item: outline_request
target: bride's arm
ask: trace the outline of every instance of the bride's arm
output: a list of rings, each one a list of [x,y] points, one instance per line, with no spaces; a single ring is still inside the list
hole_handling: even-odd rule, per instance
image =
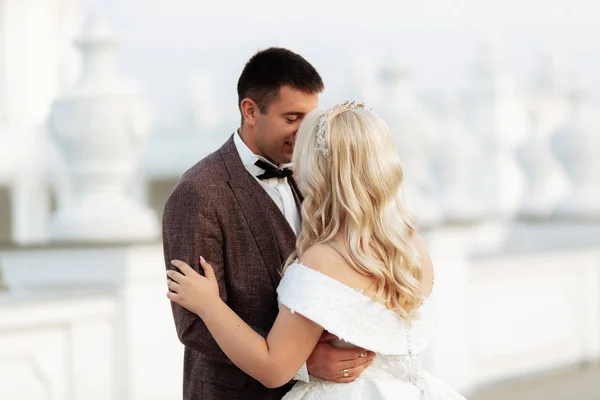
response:
[[[174,260],[173,264],[180,269],[183,275],[169,270],[169,287],[170,291],[167,295],[170,299],[195,313],[202,319],[217,343],[234,364],[267,387],[273,388],[281,386],[289,382],[311,354],[323,332],[323,328],[310,320],[297,313],[292,313],[287,307],[282,306],[275,322],[266,340],[257,333],[223,302],[218,295],[218,290],[211,266],[202,259],[201,264],[204,268],[206,278],[200,275],[185,263]]]
[[[282,306],[275,322],[266,340],[251,328],[223,302],[219,301],[216,305],[205,312],[201,317],[218,344],[231,361],[246,373],[259,381],[266,387],[273,388],[281,386],[289,382],[309,357],[323,332],[323,328],[297,313],[292,314],[287,307]]]

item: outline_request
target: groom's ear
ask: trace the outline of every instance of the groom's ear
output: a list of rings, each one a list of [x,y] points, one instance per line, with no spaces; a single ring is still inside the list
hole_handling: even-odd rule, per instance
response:
[[[256,124],[256,117],[259,110],[258,106],[252,99],[248,98],[244,98],[240,104],[241,113],[244,120],[248,125],[253,126]]]

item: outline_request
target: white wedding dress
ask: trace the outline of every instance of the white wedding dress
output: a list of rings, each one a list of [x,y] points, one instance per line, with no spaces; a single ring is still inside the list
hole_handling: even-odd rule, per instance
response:
[[[298,263],[288,266],[277,290],[279,303],[315,322],[344,341],[377,353],[374,362],[355,381],[343,384],[323,381],[310,377],[310,382],[298,382],[282,400],[464,400],[464,396],[420,369],[417,355],[427,347],[433,335],[437,321],[435,309],[435,288],[419,310],[419,318],[408,325],[398,314],[372,299],[334,279]]]

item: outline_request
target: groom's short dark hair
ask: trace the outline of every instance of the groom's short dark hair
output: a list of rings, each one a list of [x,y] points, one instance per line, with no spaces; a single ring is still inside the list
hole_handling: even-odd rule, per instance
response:
[[[277,98],[282,87],[287,86],[308,93],[319,93],[325,88],[321,77],[313,66],[301,56],[287,49],[273,47],[257,52],[246,64],[239,78],[237,87],[238,95],[238,108],[244,98],[250,98],[258,105],[262,114],[266,113],[271,102]]]

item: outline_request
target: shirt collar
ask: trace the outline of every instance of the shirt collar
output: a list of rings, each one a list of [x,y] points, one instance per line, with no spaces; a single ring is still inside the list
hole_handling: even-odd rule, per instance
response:
[[[264,157],[255,154],[243,141],[239,133],[239,130],[236,130],[234,134],[234,143],[244,167],[246,168],[251,175],[256,176],[261,175],[264,171],[263,169],[255,165],[256,161],[260,159],[276,168],[291,168],[293,163],[282,164],[278,167]]]

